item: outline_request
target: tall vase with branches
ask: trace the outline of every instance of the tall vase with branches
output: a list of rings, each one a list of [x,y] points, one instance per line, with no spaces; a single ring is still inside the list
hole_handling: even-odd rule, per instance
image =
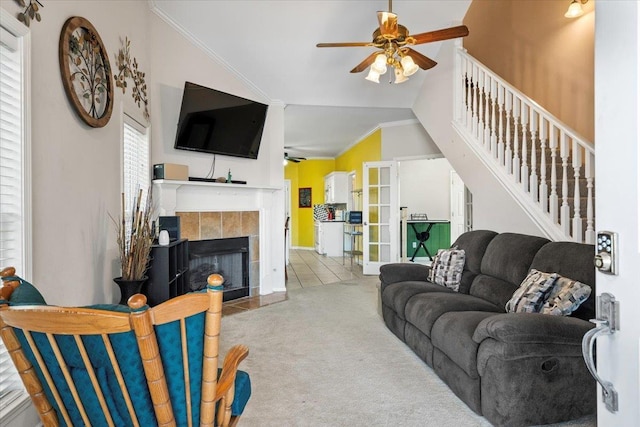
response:
[[[116,226],[119,255],[122,271],[122,276],[113,280],[120,286],[122,296],[120,302],[125,305],[128,297],[139,292],[147,277],[145,276],[148,266],[151,248],[154,240],[154,231],[152,227],[152,199],[150,189],[145,199],[140,188],[131,212],[131,227],[127,226],[125,206],[125,196],[123,192],[122,197],[121,217],[119,221],[112,218]]]

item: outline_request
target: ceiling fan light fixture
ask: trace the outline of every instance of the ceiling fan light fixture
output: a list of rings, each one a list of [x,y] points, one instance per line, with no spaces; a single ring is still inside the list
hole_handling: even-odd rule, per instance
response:
[[[407,77],[408,77],[414,74],[418,71],[419,67],[418,67],[410,56],[405,56],[401,58],[401,63],[403,70],[403,75]]]
[[[386,55],[381,53],[377,55],[374,62],[371,67],[371,69],[378,73],[380,75],[385,74],[387,70],[387,69],[386,65],[387,61]]]
[[[401,68],[396,67],[394,71],[395,75],[395,79],[394,83],[397,84],[403,83],[404,82],[408,80],[408,78],[406,77],[401,69]]]
[[[371,67],[369,72],[366,78],[365,79],[370,81],[372,82],[379,83],[379,78],[381,73],[378,72],[374,69],[375,65],[374,63]]]
[[[586,0],[573,0],[567,10],[567,12],[563,15],[567,18],[575,18],[580,16],[583,15],[584,11],[581,5],[586,3]]]

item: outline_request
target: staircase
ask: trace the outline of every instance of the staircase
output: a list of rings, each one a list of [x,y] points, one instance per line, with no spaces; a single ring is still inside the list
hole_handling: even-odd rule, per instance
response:
[[[453,127],[456,131],[535,223],[553,240],[571,240],[579,242],[595,243],[594,220],[594,147],[551,114],[494,73],[460,48],[456,53]]]

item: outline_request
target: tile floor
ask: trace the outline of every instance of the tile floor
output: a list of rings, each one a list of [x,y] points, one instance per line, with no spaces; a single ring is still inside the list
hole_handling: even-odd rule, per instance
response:
[[[311,250],[290,250],[290,263],[287,267],[288,278],[286,285],[287,290],[318,286],[350,279],[363,277],[361,266],[354,263],[352,268],[348,258],[344,259],[344,266],[342,257],[329,257],[320,255]],[[225,302],[223,306],[223,315],[229,315],[257,308],[287,300],[286,293],[279,292],[268,295],[247,297]]]

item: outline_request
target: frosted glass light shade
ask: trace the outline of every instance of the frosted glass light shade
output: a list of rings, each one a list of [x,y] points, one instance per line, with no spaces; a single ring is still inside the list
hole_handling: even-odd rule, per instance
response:
[[[581,16],[584,12],[582,8],[582,6],[580,2],[576,0],[573,0],[564,16],[567,18],[573,18]]]
[[[416,73],[419,67],[414,63],[413,59],[409,56],[404,56],[401,60],[401,64],[404,71],[403,70],[403,75],[407,77],[412,75]]]
[[[380,73],[379,73],[374,69],[374,65],[372,65],[368,74],[366,78],[365,79],[376,83],[380,83],[379,82]]]
[[[395,79],[394,83],[397,84],[403,83],[404,82],[408,80],[408,79],[399,68],[395,68],[394,72],[395,74]]]
[[[378,54],[374,62],[371,67],[371,69],[376,71],[379,75],[386,73],[387,69],[386,64],[386,56],[383,54]]]

